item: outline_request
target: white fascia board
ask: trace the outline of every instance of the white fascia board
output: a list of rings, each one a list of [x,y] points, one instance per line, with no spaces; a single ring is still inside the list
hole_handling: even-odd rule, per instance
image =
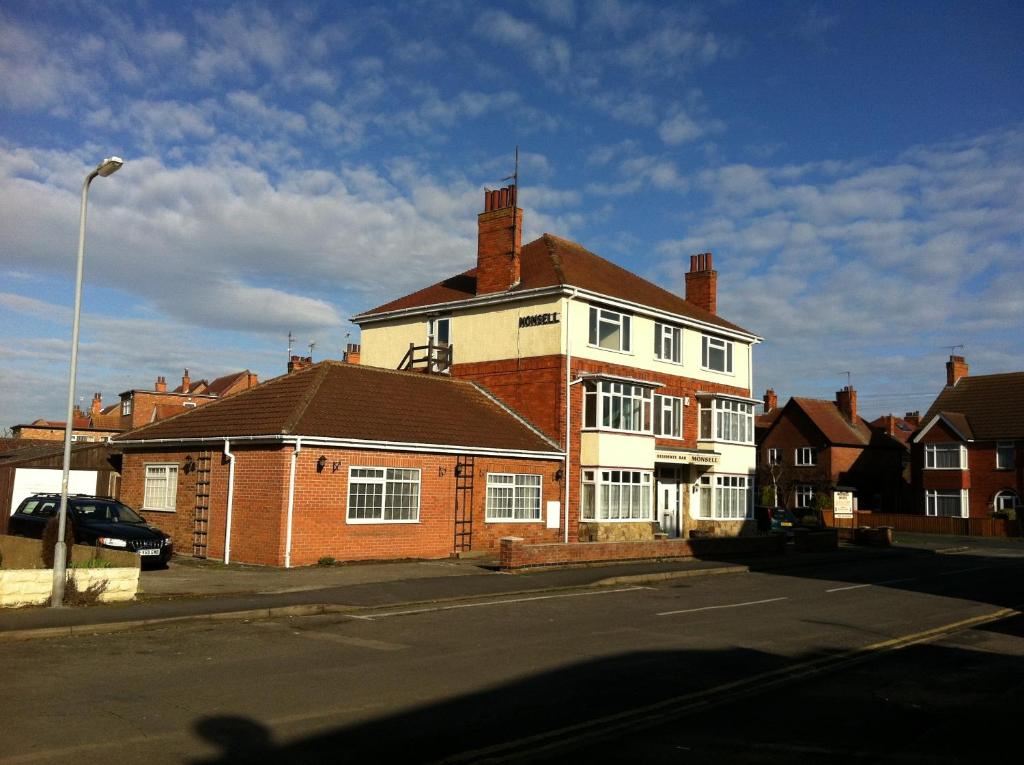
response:
[[[552,287],[546,287],[507,293],[500,293],[446,302],[413,307],[373,314],[358,314],[349,320],[359,325],[376,323],[409,316],[437,314],[436,313],[456,309],[515,302],[551,295],[561,295],[568,292],[562,287],[557,285]]]
[[[919,443],[921,438],[938,422],[941,420],[965,443],[970,443],[974,440],[966,437],[940,412],[933,417],[912,439],[912,443]]]
[[[384,441],[289,435],[263,435],[259,436],[223,436],[203,438],[139,439],[113,442],[114,444],[132,446],[195,445],[228,441],[234,443],[276,443],[284,445],[294,445],[300,438],[303,447],[316,446],[365,450],[395,451],[425,453],[468,454],[479,456],[510,457],[563,461],[566,455],[560,451],[536,451],[466,446]]]
[[[694,395],[699,398],[722,398],[734,400],[747,403],[758,404],[763,403],[762,399],[749,397],[731,393],[700,391],[698,390]]]
[[[578,378],[582,380],[604,380],[616,382],[624,382],[643,387],[654,389],[664,387],[666,383],[655,381],[643,380],[626,376],[609,373],[594,372],[592,373],[583,373]]]

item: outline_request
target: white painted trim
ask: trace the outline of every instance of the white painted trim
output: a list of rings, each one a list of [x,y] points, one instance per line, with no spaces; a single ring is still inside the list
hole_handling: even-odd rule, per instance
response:
[[[224,555],[223,561],[225,565],[230,563],[231,534],[232,528],[233,498],[235,467],[235,455],[230,452],[230,440],[226,438],[223,441],[223,454],[229,459],[229,470],[228,487],[226,511],[225,532]]]
[[[382,525],[405,524],[419,524],[422,507],[422,468],[388,465],[349,465],[346,485],[345,508],[345,523],[353,525]],[[383,514],[386,502],[387,469],[414,470],[417,474],[417,502],[415,519],[384,519]],[[382,518],[350,518],[350,504],[352,481],[352,471],[357,469],[362,470],[384,470],[384,475],[379,481],[383,486],[381,497],[382,501],[381,510]],[[360,478],[356,483],[373,483],[365,479]],[[402,480],[398,483],[413,483],[410,481]]]
[[[301,438],[297,439],[292,452],[290,461],[289,486],[286,526],[285,561],[285,568],[291,568],[291,556],[293,524],[294,499],[296,464],[298,455],[302,449],[302,443]]]
[[[179,473],[179,465],[175,462],[143,462],[144,469],[143,500],[141,511],[150,512],[155,512],[174,513],[178,510],[176,505]],[[170,507],[152,507],[146,506],[146,490],[148,479],[148,469],[151,467],[174,468],[174,476],[173,489],[174,497]],[[168,481],[168,488],[170,485],[170,477],[165,471],[165,475]]]
[[[299,438],[306,446],[322,446],[351,449],[454,454],[465,454],[481,456],[509,457],[548,460],[563,460],[565,456],[562,451],[541,452],[537,451],[479,447],[462,445],[446,445],[322,437],[269,434],[267,435],[140,439],[126,440],[113,442],[118,445],[147,446],[162,444],[199,444],[223,441],[229,439],[234,442],[263,443],[276,443],[284,445],[294,445]],[[538,430],[530,426],[536,432],[543,436]]]
[[[963,441],[967,443],[973,442],[973,439],[968,438],[962,433],[940,412],[933,417],[912,439],[912,443],[919,443],[920,441],[940,419]]]
[[[961,442],[938,442],[924,444],[924,457],[923,470],[934,471],[956,471],[963,472],[969,470],[968,457],[968,452],[965,445]],[[939,447],[954,447],[958,450],[960,459],[960,465],[953,467],[937,467],[928,465],[928,458],[929,450],[933,451]]]
[[[544,499],[543,490],[544,478],[542,474],[536,473],[525,473],[489,472],[485,474],[484,519],[486,523],[494,524],[509,523],[535,523],[540,524],[545,523],[544,510]],[[539,516],[535,519],[518,519],[488,518],[488,505],[490,482],[490,476],[517,476],[522,475],[534,476],[540,479],[538,501],[538,508]],[[514,513],[515,491],[515,485],[513,482],[513,511]]]

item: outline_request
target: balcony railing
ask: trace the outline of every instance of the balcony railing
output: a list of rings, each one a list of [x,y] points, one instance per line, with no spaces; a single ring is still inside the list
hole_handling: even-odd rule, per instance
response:
[[[419,369],[432,374],[450,374],[451,367],[453,362],[453,345],[436,342],[431,338],[426,345],[416,345],[411,342],[407,352],[398,366],[399,370],[414,369]]]

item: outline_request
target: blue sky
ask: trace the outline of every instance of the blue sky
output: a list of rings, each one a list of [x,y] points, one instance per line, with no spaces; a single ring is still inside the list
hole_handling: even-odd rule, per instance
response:
[[[681,290],[689,253],[714,251],[721,314],[767,338],[755,351],[755,396],[771,385],[781,394],[830,398],[851,373],[865,416],[926,408],[943,383],[948,346],[961,344],[975,374],[1022,369],[1024,184],[1024,5],[1017,3],[716,2],[661,4],[612,1],[342,3],[11,2],[0,11],[0,426],[63,416],[80,186],[84,175],[107,154],[124,156],[124,169],[92,184],[78,394],[86,405],[96,390],[111,404],[119,392],[191,370],[194,379],[250,368],[264,379],[285,371],[287,333],[295,333],[297,352],[315,341],[315,358],[335,357],[358,334],[348,317],[472,265],[482,189],[510,173],[514,146],[522,147],[521,194],[527,239],[546,231],[570,238],[670,289]]]

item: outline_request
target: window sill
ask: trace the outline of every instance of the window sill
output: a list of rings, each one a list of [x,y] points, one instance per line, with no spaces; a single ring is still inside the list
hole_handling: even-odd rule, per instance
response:
[[[737,376],[734,371],[729,371],[719,370],[703,366],[701,366],[701,370],[707,372],[733,377]]]
[[[540,524],[544,523],[544,520],[540,518],[534,519],[497,519],[485,518],[485,524]]]
[[[373,519],[356,519],[346,518],[346,524],[353,525],[401,525],[418,524],[420,519],[410,520],[395,520]]]
[[[592,523],[640,523],[649,524],[654,522],[654,519],[592,519],[581,518],[581,522]]]
[[[600,427],[583,427],[580,432],[587,433],[604,433],[617,435],[638,436],[647,437],[651,438],[655,437],[653,433],[648,431],[636,431],[622,430]]]
[[[717,443],[728,444],[733,445],[755,447],[755,441],[736,441],[714,438],[698,437],[698,442]]]
[[[682,361],[674,361],[670,359],[660,358],[662,357],[655,356],[654,359],[658,362],[671,365],[676,366],[681,368],[685,366]]]
[[[169,513],[175,513],[177,508],[161,508],[143,507],[139,509],[142,512]]]
[[[594,349],[622,355],[632,356],[636,355],[632,351],[626,350],[608,348],[601,346],[588,343],[588,347]]]

